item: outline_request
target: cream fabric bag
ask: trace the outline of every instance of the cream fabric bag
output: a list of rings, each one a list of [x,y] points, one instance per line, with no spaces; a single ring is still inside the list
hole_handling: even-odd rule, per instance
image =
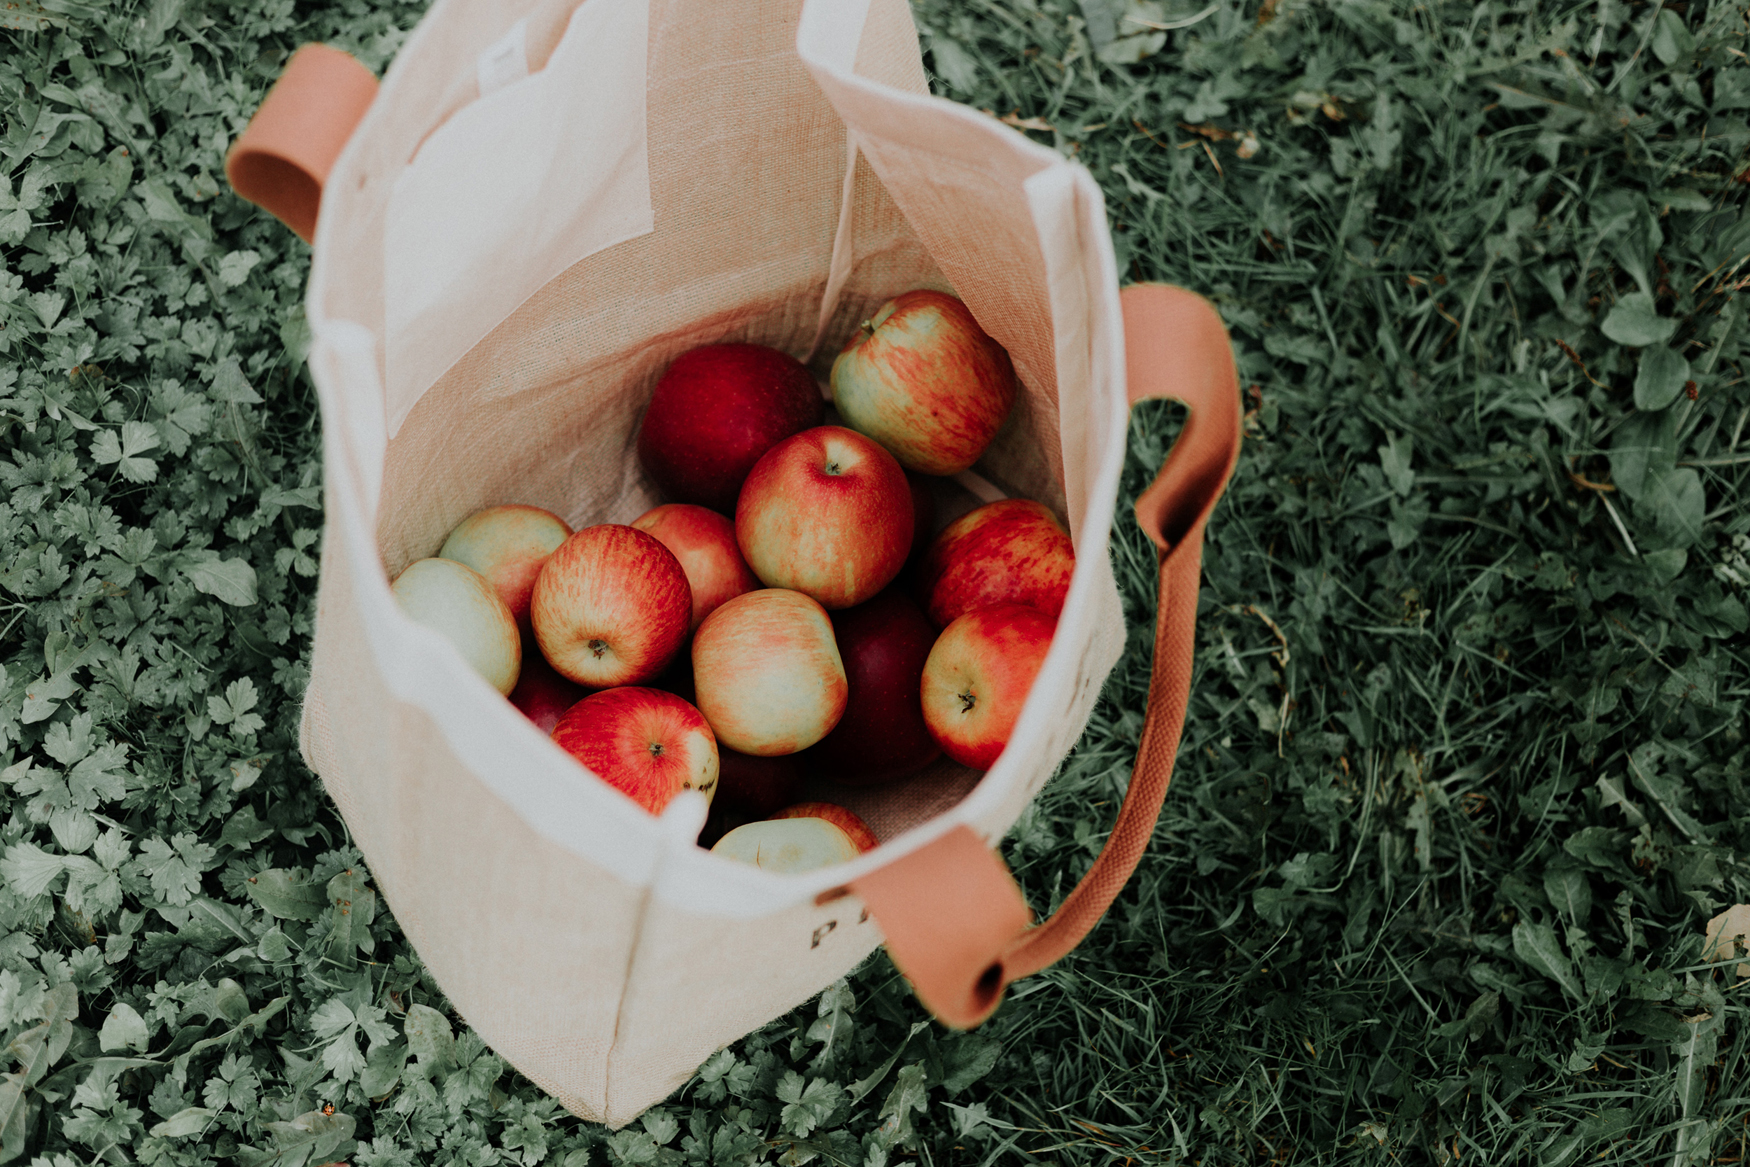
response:
[[[993,847],[1076,741],[1125,637],[1107,550],[1128,412],[1120,299],[1100,192],[1085,170],[980,113],[928,95],[906,0],[558,0],[439,0],[410,38],[323,184],[307,307],[324,425],[327,522],[302,752],[338,805],[397,920],[457,1010],[504,1058],[582,1117],[620,1126],[679,1087],[714,1050],[806,1000],[862,961],[884,937],[847,884],[966,827]],[[945,763],[904,784],[847,799],[884,841],[855,864],[785,877],[725,861],[694,846],[705,808],[691,795],[655,819],[588,775],[476,676],[444,640],[400,615],[387,582],[476,508],[512,500],[551,508],[574,525],[630,520],[658,501],[635,458],[636,427],[655,380],[677,354],[712,341],[753,341],[793,352],[823,374],[844,338],[886,297],[920,285],[953,290],[1011,355],[1024,388],[1010,422],[967,483],[974,494],[1036,497],[1068,520],[1079,561],[1055,640],[1007,752],[983,776]]]

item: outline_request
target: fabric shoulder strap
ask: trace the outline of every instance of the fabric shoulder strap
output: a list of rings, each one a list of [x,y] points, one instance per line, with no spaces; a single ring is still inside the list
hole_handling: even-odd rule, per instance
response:
[[[1153,832],[1169,783],[1189,698],[1203,528],[1237,461],[1242,429],[1234,355],[1224,325],[1211,304],[1182,288],[1153,284],[1132,286],[1122,291],[1129,399],[1172,397],[1189,406],[1189,417],[1153,484],[1136,500],[1136,519],[1158,548],[1159,586],[1153,661],[1146,715],[1133,775],[1107,843],[1093,865],[1052,916],[1035,925],[1015,881],[998,854],[965,825],[849,885],[882,928],[890,955],[926,1007],[943,1023],[962,1029],[979,1024],[994,1011],[1008,982],[1046,968],[1072,950],[1101,919],[1135,869]]]

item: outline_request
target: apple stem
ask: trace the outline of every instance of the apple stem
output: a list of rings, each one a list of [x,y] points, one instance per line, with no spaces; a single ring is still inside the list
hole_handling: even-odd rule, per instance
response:
[[[970,692],[963,692],[957,695],[962,704],[962,712],[967,713],[971,712],[977,701],[976,695]]]
[[[860,330],[872,336],[875,329],[875,325],[871,319],[864,319],[859,326]]]

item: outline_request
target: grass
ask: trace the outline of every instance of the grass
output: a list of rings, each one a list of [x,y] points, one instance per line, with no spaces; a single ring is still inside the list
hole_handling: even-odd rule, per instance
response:
[[[823,997],[719,1054],[674,1098],[617,1134],[573,1120],[458,1027],[386,912],[342,934],[319,897],[266,911],[247,879],[271,866],[325,885],[362,866],[294,752],[319,533],[313,396],[298,356],[307,250],[220,188],[222,153],[295,43],[326,38],[381,69],[419,13],[418,6],[42,2],[3,17],[0,267],[0,665],[0,1023],[18,1070],[0,1083],[0,1155],[57,1167],[89,1162],[723,1164],[1709,1163],[1742,1161],[1750,1138],[1750,1074],[1741,983],[1702,951],[1706,922],[1747,896],[1745,587],[1750,586],[1745,301],[1750,80],[1745,9],[1725,3],[1478,3],[921,0],[916,10],[935,87],[1077,157],[1100,181],[1127,276],[1184,283],[1215,300],[1233,332],[1247,411],[1246,449],[1206,548],[1198,675],[1178,771],[1154,844],[1109,917],[1073,956],[1015,989],[992,1023],[966,1036],[931,1027],[881,955]],[[1058,901],[1096,854],[1126,782],[1146,685],[1154,565],[1143,537],[1121,516],[1113,552],[1134,634],[1085,739],[1004,845],[1033,905]],[[1178,414],[1150,403],[1133,418],[1126,501],[1158,467]]]

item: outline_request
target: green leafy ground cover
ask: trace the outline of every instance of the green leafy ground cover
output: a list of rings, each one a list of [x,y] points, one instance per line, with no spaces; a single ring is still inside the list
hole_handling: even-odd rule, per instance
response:
[[[1103,184],[1127,274],[1182,282],[1214,298],[1233,330],[1248,412],[1246,450],[1207,549],[1199,677],[1175,785],[1153,847],[1109,918],[1076,955],[1014,990],[994,1021],[969,1036],[930,1026],[882,956],[795,1013],[715,1056],[682,1092],[620,1133],[577,1122],[501,1063],[447,1007],[370,887],[368,870],[294,748],[321,520],[314,398],[300,360],[306,248],[222,187],[222,155],[297,42],[328,39],[381,70],[420,13],[417,4],[20,0],[0,13],[0,801],[0,1158],[36,1164],[782,1164],[1701,1163],[1742,1160],[1750,1107],[1744,989],[1702,950],[1705,922],[1747,896],[1745,588],[1750,587],[1745,298],[1750,25],[1736,4],[1160,0],[922,0],[917,12],[937,87],[1077,156]],[[1005,846],[1033,904],[1054,904],[1092,859],[1123,790],[1145,691],[1153,564],[1124,519],[1115,552],[1135,635],[1084,742]],[[1133,422],[1127,497],[1153,472],[1177,420],[1154,405]]]

